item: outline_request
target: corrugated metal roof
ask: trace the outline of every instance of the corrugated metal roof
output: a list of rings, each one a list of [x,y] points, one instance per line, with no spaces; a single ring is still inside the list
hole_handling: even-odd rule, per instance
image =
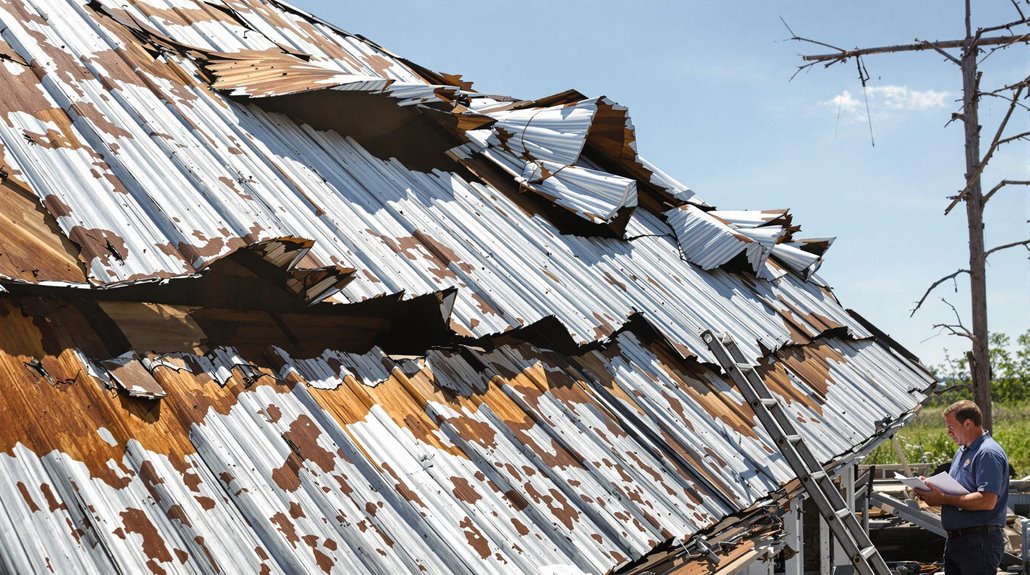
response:
[[[377,348],[364,355],[334,351],[303,360],[275,347],[262,359],[228,359],[239,353],[228,347],[207,356],[187,353],[88,365],[81,359],[95,353],[66,346],[101,344],[99,332],[58,330],[80,313],[74,304],[40,325],[31,301],[0,300],[7,329],[0,336],[3,411],[14,416],[2,428],[4,480],[0,482],[2,560],[6,570],[29,573],[49,565],[59,572],[238,570],[377,572],[541,572],[547,564],[598,573],[709,526],[780,488],[794,476],[741,398],[721,375],[627,331],[604,348],[569,357],[523,344],[486,351],[469,348],[430,350],[417,369],[399,366]],[[774,392],[782,396],[821,460],[831,460],[876,435],[878,418],[896,419],[924,396],[911,387],[928,382],[920,369],[876,343],[827,338],[780,353],[766,376]],[[129,392],[141,379],[160,387],[161,402],[134,403],[105,384],[127,366],[120,382]],[[23,364],[26,357],[41,358],[45,376]],[[878,381],[878,393],[862,393],[869,380]],[[153,316],[153,330],[165,321]]]
[[[699,334],[706,329],[730,333],[753,359],[827,463],[870,440],[921,401],[930,376],[842,307],[815,272],[831,239],[800,240],[787,211],[718,211],[639,155],[628,110],[609,100],[568,92],[531,101],[475,93],[460,77],[429,71],[372,43],[274,0],[0,1],[0,130],[0,213],[19,224],[0,228],[5,258],[0,258],[0,411],[15,416],[1,427],[0,558],[7,570],[75,572],[145,571],[542,572],[550,565],[598,573],[681,541],[759,503],[794,477],[737,393],[717,372]],[[731,268],[741,252],[747,253],[751,271]]]

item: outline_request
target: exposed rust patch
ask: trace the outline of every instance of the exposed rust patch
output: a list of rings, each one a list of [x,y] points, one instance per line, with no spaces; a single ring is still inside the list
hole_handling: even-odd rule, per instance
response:
[[[416,504],[423,508],[428,508],[424,501],[420,497],[417,492],[411,489],[399,476],[390,464],[385,461],[381,463],[381,467],[394,479],[395,483],[394,487],[402,497],[408,501]]]
[[[282,417],[282,412],[278,406],[274,404],[269,404],[264,411],[268,418],[268,421],[273,424],[277,423]]]
[[[134,508],[128,508],[120,514],[126,532],[139,534],[143,538],[142,549],[147,557],[162,563],[171,561],[172,557],[160,533],[150,519],[142,510]]]
[[[384,242],[393,251],[412,261],[425,261],[433,265],[427,271],[441,280],[458,278],[456,274],[447,266],[454,265],[466,273],[470,273],[474,269],[472,265],[462,261],[455,252],[426,233],[416,230],[411,237],[401,237],[395,238],[380,234],[371,229],[366,229],[366,232]]]
[[[48,507],[48,511],[53,512],[59,510],[67,510],[67,505],[63,502],[59,501],[55,495],[50,484],[46,483],[41,483],[39,487],[41,492],[46,500]]]
[[[237,181],[225,176],[220,176],[218,179],[221,183],[235,193],[239,197],[244,200],[249,201],[253,200],[252,196],[237,186]]]
[[[780,361],[771,367],[765,366],[758,370],[769,387],[789,402],[796,401],[813,409],[822,415],[822,406],[825,402],[829,387],[834,381],[830,371],[832,362],[844,363],[840,353],[822,341],[816,341],[805,347],[791,347],[780,350],[776,355]],[[788,375],[784,366],[796,375],[815,392],[814,397],[795,386]]]
[[[287,516],[281,512],[276,512],[269,520],[278,527],[278,529],[284,536],[289,543],[295,548],[300,540],[297,534],[293,524]]]
[[[71,207],[64,203],[58,195],[54,194],[49,194],[43,200],[43,206],[56,218],[69,216],[73,213]]]
[[[484,315],[502,316],[504,315],[499,312],[486,300],[484,296],[477,292],[472,292],[471,295],[472,299],[476,302],[477,306]]]
[[[166,514],[169,519],[178,520],[183,526],[192,527],[192,524],[181,505],[177,504],[172,506],[167,510]]]
[[[510,521],[515,528],[517,533],[521,536],[525,536],[529,534],[529,528],[518,519],[513,517]]]
[[[488,541],[474,524],[470,518],[466,516],[460,523],[459,527],[463,528],[467,540],[470,546],[484,559],[490,556],[490,546]]]
[[[28,506],[31,512],[35,512],[40,511],[40,509],[33,499],[28,491],[26,486],[22,481],[17,482],[17,487],[23,499]]]
[[[111,266],[112,260],[123,261],[129,257],[129,252],[126,246],[125,240],[113,231],[96,228],[86,228],[82,226],[74,226],[69,233],[69,238],[80,247],[84,259],[88,262],[99,258],[104,266]]]
[[[46,124],[55,124],[58,129],[48,127],[46,132],[41,134],[26,130],[22,133],[26,139],[39,146],[50,149],[83,149],[84,145],[73,128],[71,119],[62,108],[52,108],[36,111],[33,115]]]
[[[466,478],[456,476],[449,478],[454,486],[452,493],[457,499],[461,500],[473,505],[482,497],[468,481]]]
[[[200,546],[206,557],[209,565],[211,566],[215,573],[221,573],[221,570],[218,564],[210,550],[207,546],[204,538],[198,535],[193,540]]]
[[[628,291],[626,283],[621,282],[614,277],[609,272],[605,271],[604,275],[608,283],[619,288],[624,292]]]
[[[281,467],[273,470],[272,475],[274,481],[283,489],[290,492],[295,491],[300,485],[299,471],[305,461],[310,461],[327,473],[335,469],[335,461],[333,453],[318,445],[317,440],[322,433],[308,415],[302,413],[281,436],[288,443],[293,451]]]
[[[467,440],[479,444],[488,449],[496,447],[496,432],[490,425],[479,421],[464,415],[446,418],[446,422],[455,428],[459,436]]]
[[[317,563],[324,573],[330,573],[335,563],[329,556],[317,549],[313,549],[312,552]]]
[[[291,501],[290,506],[289,513],[291,517],[295,519],[305,517],[304,511],[300,505],[295,501]]]

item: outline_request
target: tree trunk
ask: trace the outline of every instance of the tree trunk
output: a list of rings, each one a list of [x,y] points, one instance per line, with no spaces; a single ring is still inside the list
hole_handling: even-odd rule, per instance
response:
[[[969,191],[965,198],[968,226],[971,309],[973,337],[970,368],[975,400],[983,413],[984,427],[990,429],[992,425],[991,394],[991,379],[988,346],[989,342],[987,310],[982,188],[977,170],[980,162],[980,126],[978,120],[978,87],[977,60],[978,50],[968,32],[968,15],[967,11],[967,37],[962,56],[963,96],[963,113],[965,132],[966,181],[976,178],[969,186]]]

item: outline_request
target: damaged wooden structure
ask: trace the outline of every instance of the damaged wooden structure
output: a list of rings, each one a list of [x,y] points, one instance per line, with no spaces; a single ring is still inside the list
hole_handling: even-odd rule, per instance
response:
[[[729,333],[754,363],[827,471],[835,475],[881,441],[919,406],[934,380],[912,355],[838,301],[816,272],[832,240],[802,238],[789,212],[719,209],[637,154],[630,112],[613,101],[572,91],[534,100],[478,93],[460,77],[431,71],[278,0],[0,0],[0,451],[0,570],[23,573],[197,572],[702,573],[771,568],[775,556],[797,557],[799,481],[700,337],[705,329]]]

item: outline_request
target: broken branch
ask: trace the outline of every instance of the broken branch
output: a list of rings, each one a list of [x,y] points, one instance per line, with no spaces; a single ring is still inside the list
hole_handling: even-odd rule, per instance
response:
[[[916,42],[923,44],[933,49],[944,56],[953,63],[957,65],[961,65],[960,61],[942,48],[937,44],[929,41],[916,38]]]

